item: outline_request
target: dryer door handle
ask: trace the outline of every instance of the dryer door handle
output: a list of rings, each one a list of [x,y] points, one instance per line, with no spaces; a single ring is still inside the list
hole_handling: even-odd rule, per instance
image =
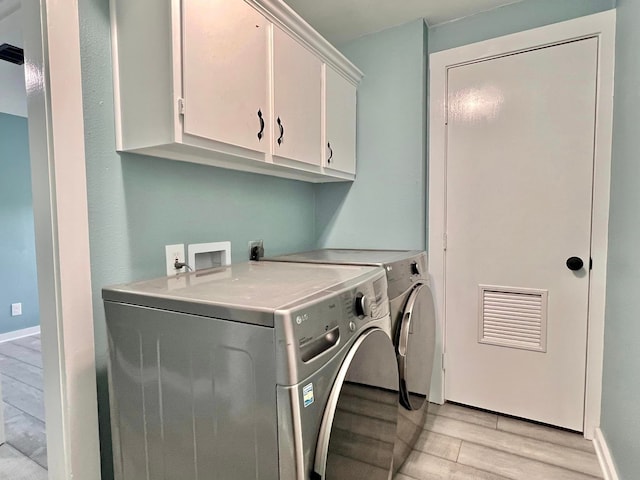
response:
[[[413,333],[413,326],[412,321],[417,299],[420,291],[424,286],[424,284],[420,283],[414,289],[410,295],[405,307],[401,323],[399,327],[398,338],[398,356],[407,357],[408,349],[409,335]]]
[[[407,410],[416,410],[421,409],[428,397],[435,346],[435,313],[432,294],[429,286],[419,281],[412,290],[406,303],[397,331],[397,359],[400,378],[400,401]],[[416,364],[421,368],[415,368]]]

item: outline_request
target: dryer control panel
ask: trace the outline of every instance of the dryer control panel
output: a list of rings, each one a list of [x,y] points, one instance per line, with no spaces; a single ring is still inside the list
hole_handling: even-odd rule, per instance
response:
[[[278,368],[278,383],[284,385],[293,385],[327,363],[336,352],[353,341],[364,330],[373,326],[382,327],[391,337],[391,330],[386,276],[382,268],[375,270],[374,274],[364,281],[341,284],[315,295],[276,313],[275,323],[277,347],[276,352]]]
[[[428,264],[426,252],[421,252],[420,254],[398,261],[386,264],[384,267],[386,271],[388,280],[388,295],[392,300],[406,292],[414,286],[418,282],[428,281]]]

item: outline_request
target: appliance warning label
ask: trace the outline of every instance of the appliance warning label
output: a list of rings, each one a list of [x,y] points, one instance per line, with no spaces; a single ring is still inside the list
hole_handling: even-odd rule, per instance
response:
[[[308,407],[310,405],[314,402],[313,383],[310,383],[303,387],[303,396],[304,408]]]

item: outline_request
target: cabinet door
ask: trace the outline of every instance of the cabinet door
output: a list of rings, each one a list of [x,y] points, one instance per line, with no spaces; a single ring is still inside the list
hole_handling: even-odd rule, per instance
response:
[[[275,156],[315,165],[321,165],[321,124],[322,96],[321,82],[322,78],[322,62],[309,51],[278,28],[274,27],[274,142],[273,152]]]
[[[184,0],[183,4],[183,84],[185,105],[184,122],[184,133],[222,142],[266,153],[270,150],[269,133],[270,114],[268,100],[269,85],[268,63],[269,59],[268,44],[271,25],[263,16],[243,0]]]
[[[328,65],[325,65],[325,99],[326,103],[325,124],[325,167],[354,175],[356,171],[356,87]]]

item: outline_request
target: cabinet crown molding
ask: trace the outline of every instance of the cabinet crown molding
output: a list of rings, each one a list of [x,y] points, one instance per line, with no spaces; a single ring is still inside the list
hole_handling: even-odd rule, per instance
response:
[[[244,0],[256,8],[273,23],[294,37],[344,76],[355,85],[358,86],[364,76],[363,72],[359,69],[291,8],[281,0]]]

